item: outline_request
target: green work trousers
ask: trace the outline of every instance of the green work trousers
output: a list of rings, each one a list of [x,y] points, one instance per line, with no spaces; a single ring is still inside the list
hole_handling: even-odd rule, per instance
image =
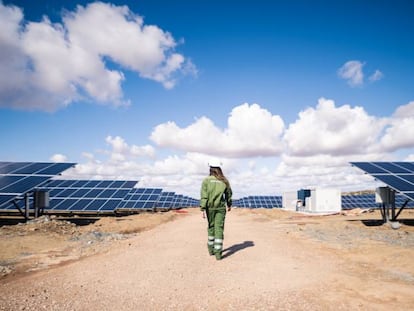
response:
[[[222,209],[217,209],[211,210],[207,209],[208,229],[208,248],[210,255],[215,255],[217,259],[221,259],[222,255],[224,234],[224,228],[226,212],[226,208]]]

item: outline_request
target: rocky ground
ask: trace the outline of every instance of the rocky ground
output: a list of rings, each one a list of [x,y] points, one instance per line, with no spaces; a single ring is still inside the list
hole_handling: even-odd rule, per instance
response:
[[[240,310],[414,310],[414,211],[406,210],[399,216],[402,220],[401,227],[395,231],[389,224],[381,224],[379,213],[355,210],[335,215],[308,215],[278,210],[264,210],[233,209],[226,218],[224,259],[220,262],[208,256],[206,249],[206,225],[197,209],[174,212],[135,215],[124,217],[105,217],[87,226],[77,226],[70,222],[44,217],[25,224],[0,227],[0,310]]]

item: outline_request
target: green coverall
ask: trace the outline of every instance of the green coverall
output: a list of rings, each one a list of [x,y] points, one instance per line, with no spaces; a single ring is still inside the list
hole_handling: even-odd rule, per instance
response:
[[[213,176],[208,176],[202,181],[201,192],[200,207],[202,211],[206,211],[208,222],[208,248],[210,255],[215,255],[217,259],[221,259],[222,255],[224,232],[224,227],[226,212],[226,207],[231,207],[232,203],[232,191],[230,186],[228,186],[222,181]]]

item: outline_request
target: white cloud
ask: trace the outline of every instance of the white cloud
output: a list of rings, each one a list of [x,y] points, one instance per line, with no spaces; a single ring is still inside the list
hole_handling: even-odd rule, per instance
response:
[[[338,76],[343,79],[347,80],[348,84],[353,87],[357,86],[361,86],[363,83],[364,75],[362,69],[364,65],[365,64],[361,62],[356,60],[353,60],[346,62],[342,67],[338,69]]]
[[[376,70],[369,78],[370,81],[373,82],[381,80],[384,76],[384,75],[380,70]]]
[[[396,110],[393,115],[393,118],[397,119],[410,118],[414,118],[414,101],[412,101],[405,105],[399,106]]]
[[[414,101],[405,105],[398,107],[391,118],[389,120],[389,125],[386,129],[384,134],[381,140],[381,144],[384,149],[388,151],[394,151],[403,148],[414,148]]]
[[[392,161],[387,154],[381,153],[370,153],[358,155],[317,155],[301,157],[285,155],[281,157],[281,161],[276,170],[276,178],[284,181],[280,186],[283,191],[290,191],[302,188],[333,187],[345,190],[362,190],[375,188],[375,182],[373,178],[368,175],[364,174],[359,170],[351,166],[350,162],[365,161]]]
[[[67,12],[62,19],[62,23],[51,23],[46,16],[41,22],[25,22],[21,9],[14,6],[6,6],[0,3],[0,27],[3,31],[0,35],[0,69],[2,73],[0,80],[0,106],[31,109],[38,109],[51,111],[82,99],[117,105],[130,103],[124,97],[121,85],[125,78],[122,69],[132,70],[142,77],[162,83],[165,88],[174,88],[177,74],[196,74],[196,67],[182,55],[173,51],[177,44],[171,34],[154,25],[144,25],[142,17],[131,12],[127,6],[117,6],[96,1],[84,7],[79,5],[74,12]],[[117,69],[108,69],[109,60],[118,65]]]
[[[363,67],[366,65],[360,61],[356,60],[352,60],[345,63],[342,67],[338,69],[337,73],[339,77],[347,81],[348,84],[352,87],[362,86],[364,83],[364,76]],[[369,76],[368,79],[371,82],[375,82],[380,80],[385,76],[381,71],[377,69],[374,73]]]
[[[185,128],[181,128],[173,122],[169,122],[156,126],[150,137],[159,147],[166,147],[189,152],[196,152],[218,156],[227,157],[237,157],[272,156],[280,154],[283,148],[281,138],[284,128],[283,120],[277,115],[273,115],[268,111],[256,104],[250,105],[247,103],[234,108],[229,116],[227,129],[222,130],[215,125],[211,120],[206,117],[202,117],[198,119],[192,124]]]
[[[155,157],[155,151],[153,147],[149,145],[141,146],[137,146],[135,145],[129,146],[122,137],[118,136],[115,137],[109,136],[106,138],[106,142],[113,148],[110,150],[111,160],[116,162],[123,161],[129,158],[140,157]]]
[[[404,161],[414,162],[414,154],[411,154],[405,158]]]
[[[283,121],[258,105],[250,105],[246,104],[235,107],[230,114],[227,128],[223,130],[216,127],[212,121],[204,117],[197,120],[186,128],[180,128],[173,122],[160,125],[162,130],[155,128],[150,137],[162,147],[171,147],[182,150],[176,153],[172,152],[162,157],[156,155],[155,148],[150,145],[141,146],[130,144],[121,136],[109,136],[105,138],[106,145],[105,150],[96,154],[87,151],[81,155],[87,160],[64,174],[76,177],[139,180],[138,187],[158,187],[166,191],[173,191],[198,198],[202,179],[208,174],[208,163],[212,155],[220,159],[225,174],[229,179],[233,187],[235,198],[251,195],[273,195],[302,188],[327,187],[335,187],[344,191],[372,189],[381,184],[368,175],[350,165],[351,161],[396,161],[400,160],[413,161],[414,155],[409,150],[403,154],[412,154],[403,159],[394,151],[401,148],[414,147],[410,128],[400,129],[397,125],[411,122],[414,117],[414,102],[399,107],[390,118],[382,119],[371,116],[361,107],[351,107],[347,105],[336,107],[334,101],[321,98],[316,107],[309,108],[299,113],[299,118],[289,125],[281,142],[283,131]],[[273,156],[262,157],[270,153],[276,146],[278,151]],[[260,151],[253,155],[253,144],[257,145]],[[208,152],[204,152],[199,140],[206,144]],[[266,149],[262,146],[263,141],[270,145]],[[389,139],[394,145],[384,144]]]
[[[65,155],[59,154],[53,154],[55,155],[51,156],[50,160],[53,162],[65,162],[67,161],[67,157]]]
[[[362,107],[351,107],[347,105],[336,107],[334,101],[322,98],[318,102],[316,109],[311,107],[299,113],[299,119],[290,125],[286,131],[284,138],[288,148],[287,152],[297,156],[307,156],[321,154],[339,155],[348,154],[363,154],[371,152],[376,148],[379,136],[384,125],[384,121],[368,115]]]

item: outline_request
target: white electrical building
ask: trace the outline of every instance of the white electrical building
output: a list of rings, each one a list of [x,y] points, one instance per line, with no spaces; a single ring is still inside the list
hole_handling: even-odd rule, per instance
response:
[[[297,191],[287,191],[289,192],[284,192],[282,195],[282,205],[283,209],[291,211],[296,211],[297,209]]]
[[[341,212],[341,192],[339,189],[329,188],[317,188],[311,191],[311,196],[306,198],[305,207],[305,211],[308,212],[320,213],[324,213]]]

